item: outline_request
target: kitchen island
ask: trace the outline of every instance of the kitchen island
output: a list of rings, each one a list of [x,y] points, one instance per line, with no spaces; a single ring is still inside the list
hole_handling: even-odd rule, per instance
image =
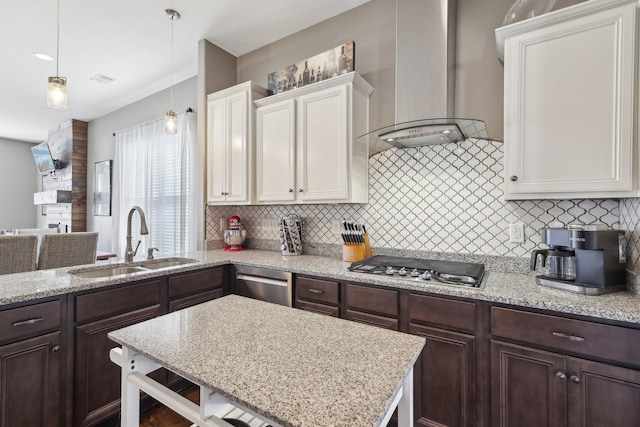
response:
[[[260,415],[275,426],[385,426],[397,405],[399,412],[399,427],[413,425],[412,369],[426,341],[422,338],[232,295],[153,319],[109,333],[110,338],[122,345],[122,352],[112,349],[112,357],[122,368],[123,427],[138,426],[139,406],[139,389],[143,389],[170,406],[195,423],[202,425],[224,425],[204,421],[218,410],[220,401],[226,399]],[[201,386],[201,406],[197,409],[143,375],[161,366],[165,367]]]

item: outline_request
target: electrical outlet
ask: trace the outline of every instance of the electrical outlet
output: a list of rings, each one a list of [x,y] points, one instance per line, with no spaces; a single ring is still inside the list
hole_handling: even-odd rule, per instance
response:
[[[334,220],[332,223],[332,231],[334,235],[339,235],[342,231],[342,221],[338,220]]]
[[[509,226],[509,241],[512,243],[524,243],[524,223],[510,223]]]
[[[226,223],[225,218],[220,217],[219,220],[219,229],[220,231],[224,231],[226,228]]]

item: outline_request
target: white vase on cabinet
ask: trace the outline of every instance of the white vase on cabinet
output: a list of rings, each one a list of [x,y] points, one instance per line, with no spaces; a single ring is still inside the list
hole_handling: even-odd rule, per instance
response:
[[[591,0],[555,12],[497,29],[496,36],[500,56],[504,58],[505,152],[505,199],[550,199],[638,197],[638,154],[636,126],[638,85],[637,62],[637,0]]]
[[[255,109],[252,102],[267,95],[267,91],[252,82],[246,82],[230,88],[208,95],[207,128],[207,203],[213,205],[242,205],[255,203],[254,170],[255,132],[254,127]]]
[[[354,138],[368,131],[369,96],[374,89],[354,72],[342,76],[256,101],[257,110],[256,125],[256,164],[257,202],[262,204],[293,203],[366,203],[368,199],[368,147],[354,142]]]

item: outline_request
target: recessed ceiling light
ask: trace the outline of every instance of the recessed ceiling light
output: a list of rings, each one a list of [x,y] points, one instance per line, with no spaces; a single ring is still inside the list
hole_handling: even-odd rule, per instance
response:
[[[54,58],[46,54],[37,52],[33,52],[32,54],[37,58],[46,61],[50,61],[48,62],[54,61]]]

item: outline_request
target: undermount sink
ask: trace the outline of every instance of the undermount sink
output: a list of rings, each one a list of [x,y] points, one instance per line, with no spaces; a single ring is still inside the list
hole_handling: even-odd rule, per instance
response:
[[[168,258],[162,259],[145,261],[132,264],[125,264],[106,266],[101,266],[67,271],[72,275],[85,278],[102,278],[134,273],[147,272],[154,270],[179,266],[196,263],[198,260],[187,258]]]
[[[100,268],[100,269],[77,271],[69,271],[69,273],[78,276],[88,278],[93,278],[108,277],[139,272],[147,271],[149,270],[141,267],[133,266],[120,266],[118,267]]]
[[[149,261],[137,264],[138,266],[143,267],[147,269],[157,269],[171,267],[179,266],[194,263],[199,261],[194,259],[184,258],[174,258],[170,259],[162,260]]]

